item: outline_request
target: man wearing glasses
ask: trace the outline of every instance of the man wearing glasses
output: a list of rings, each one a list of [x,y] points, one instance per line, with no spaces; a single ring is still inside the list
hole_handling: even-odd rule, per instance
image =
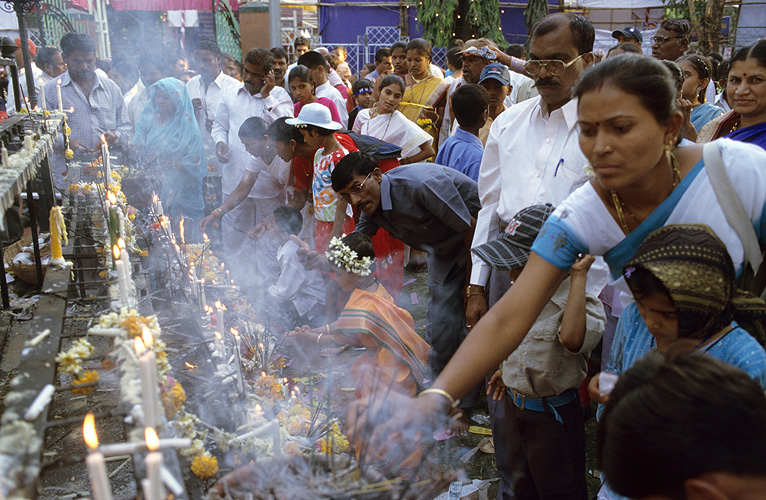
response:
[[[588,180],[582,168],[587,162],[579,147],[577,127],[577,103],[571,99],[572,89],[581,73],[594,62],[593,47],[595,32],[590,22],[584,17],[570,13],[557,13],[543,18],[532,28],[528,60],[525,66],[526,74],[534,79],[539,96],[520,102],[499,115],[490,129],[479,173],[479,194],[482,206],[478,217],[472,248],[499,238],[513,216],[522,209],[532,205],[549,203],[557,206],[573,191]],[[498,498],[515,498],[513,491],[522,489],[529,484],[529,467],[578,468],[583,458],[572,444],[561,443],[562,452],[555,457],[539,456],[539,463],[526,465],[531,458],[516,454],[510,456],[506,435],[506,407],[509,397],[499,402],[489,401],[498,470],[501,477]],[[508,272],[491,271],[485,262],[474,255],[470,283],[466,290],[466,327],[472,328],[483,314],[511,287]],[[539,498],[585,498],[585,477],[583,473],[574,475],[576,485],[562,478],[545,482],[545,491],[539,491]],[[606,283],[606,271],[603,263],[596,262],[589,273],[587,292],[597,296]],[[546,377],[556,377],[555,368],[541,364],[537,369]],[[539,449],[532,442],[530,450]]]
[[[658,59],[674,61],[685,54],[691,40],[691,24],[686,19],[666,19],[661,22],[660,27],[651,39],[652,56]]]

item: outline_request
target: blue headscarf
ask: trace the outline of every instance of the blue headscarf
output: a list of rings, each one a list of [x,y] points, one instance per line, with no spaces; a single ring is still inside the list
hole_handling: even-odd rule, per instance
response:
[[[153,164],[158,174],[163,176],[161,196],[164,207],[172,217],[184,216],[194,218],[198,223],[204,214],[204,204],[202,190],[202,180],[208,168],[200,130],[194,113],[193,106],[184,85],[176,78],[163,78],[149,88],[149,99],[137,122],[133,144],[140,147],[140,156],[148,166]],[[156,97],[158,90],[166,94],[175,107],[173,118],[163,124],[158,124]]]

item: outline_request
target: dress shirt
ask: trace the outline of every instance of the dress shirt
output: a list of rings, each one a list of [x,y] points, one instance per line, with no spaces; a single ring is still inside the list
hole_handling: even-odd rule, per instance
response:
[[[511,105],[521,102],[538,95],[538,91],[534,86],[534,80],[520,73],[511,72],[510,77],[510,82],[512,89],[509,97],[510,99]]]
[[[453,168],[466,175],[475,181],[478,180],[479,170],[483,153],[483,144],[479,138],[459,127],[454,135],[448,138],[441,146],[435,160],[436,164],[447,166]]]
[[[222,190],[225,196],[234,191],[241,179],[248,165],[253,159],[247,152],[238,135],[239,128],[246,119],[252,117],[261,117],[269,124],[281,117],[293,117],[293,103],[286,91],[280,87],[274,87],[267,98],[263,98],[260,93],[253,95],[245,88],[243,84],[227,86],[222,92],[216,111],[214,123],[212,129],[212,138],[215,144],[222,142],[228,146],[229,160],[224,165],[222,174]]]
[[[273,296],[292,303],[300,316],[305,315],[318,305],[324,304],[326,292],[325,285],[320,273],[315,270],[307,271],[301,263],[297,253],[299,246],[290,239],[278,249],[276,256],[280,266],[280,274],[276,283],[268,288],[268,293]]]
[[[588,163],[579,146],[577,128],[577,101],[573,100],[549,114],[541,98],[537,97],[517,104],[499,115],[492,124],[481,164],[478,184],[482,208],[479,214],[472,247],[484,244],[498,234],[499,221],[507,222],[521,209],[538,203],[550,203],[556,206],[578,187],[588,180],[583,168]],[[470,284],[486,285],[489,277],[490,267],[474,254]]]
[[[342,124],[348,122],[348,112],[346,106],[346,101],[338,90],[330,84],[329,80],[323,84],[316,87],[316,97],[326,97],[331,99],[335,104],[341,119]]]
[[[142,81],[139,79],[135,85],[130,89],[123,94],[123,99],[126,109],[131,101],[139,94],[144,91],[145,87]]]
[[[215,120],[215,114],[222,90],[230,86],[240,84],[238,80],[220,71],[216,78],[208,84],[206,89],[203,90],[204,83],[200,74],[190,79],[186,86],[190,99],[201,99],[203,106],[202,110],[196,115],[201,129],[206,130],[205,124],[205,120]]]
[[[101,143],[101,135],[109,131],[115,132],[120,143],[127,144],[131,139],[130,135],[131,127],[125,109],[121,91],[117,84],[110,80],[100,72],[95,72],[95,83],[88,97],[71,78],[68,71],[61,75],[61,91],[64,110],[74,108],[73,112],[68,114],[68,123],[72,131],[70,138],[80,141],[86,148],[94,149]],[[49,109],[57,109],[57,80],[51,80],[45,86],[46,103]]]
[[[290,163],[286,162],[279,157],[279,155],[275,155],[271,162],[268,165],[261,157],[254,157],[246,166],[246,170],[252,175],[258,176],[248,196],[259,200],[263,200],[258,207],[258,218],[270,216],[275,209],[286,204],[286,188],[289,183],[290,171]]]
[[[34,84],[37,95],[39,96],[41,87],[51,80],[51,77],[38,67],[33,61],[31,65]],[[9,83],[8,87],[8,94],[6,106],[7,113],[9,116],[16,113],[14,91],[13,85]],[[19,73],[19,84],[22,90],[22,95],[21,100],[23,105],[24,97],[28,97],[29,95],[25,73],[25,68],[20,68]],[[9,81],[10,83],[10,72],[9,74]]]
[[[127,114],[132,127],[135,128],[136,124],[148,101],[149,95],[149,87],[144,86],[144,89],[137,93],[130,101],[127,107]]]
[[[476,183],[465,175],[451,168],[429,163],[416,163],[397,167],[383,174],[380,189],[380,205],[372,217],[363,212],[355,230],[373,237],[380,227],[384,229],[395,238],[417,249],[427,251],[428,273],[428,282],[443,285],[455,267],[462,268],[467,262],[463,233],[471,227],[471,217],[476,217],[480,207]]]
[[[439,135],[439,147],[444,144],[448,137],[454,134],[454,129],[453,125],[457,122],[451,117],[451,97],[455,90],[465,83],[465,82],[461,74],[461,77],[452,79],[448,92],[448,98],[447,98],[441,127]]]

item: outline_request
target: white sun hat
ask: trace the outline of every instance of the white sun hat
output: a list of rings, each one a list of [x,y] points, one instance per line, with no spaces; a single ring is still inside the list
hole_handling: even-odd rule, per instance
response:
[[[342,125],[332,120],[332,117],[329,108],[319,103],[312,103],[303,106],[297,118],[287,119],[285,123],[299,127],[302,126],[310,125],[329,130],[338,130],[342,128]]]

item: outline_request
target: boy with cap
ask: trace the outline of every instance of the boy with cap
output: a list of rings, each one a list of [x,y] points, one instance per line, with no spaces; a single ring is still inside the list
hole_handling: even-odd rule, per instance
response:
[[[597,296],[586,293],[587,272],[594,260],[593,256],[583,255],[572,268],[570,277],[564,280],[520,345],[491,378],[487,394],[496,401],[505,401],[505,426],[493,426],[493,436],[497,449],[507,449],[505,456],[497,455],[498,469],[505,467],[510,473],[511,488],[516,498],[562,499],[583,500],[587,498],[585,475],[585,441],[584,418],[578,395],[578,388],[586,377],[586,361],[602,336],[605,320],[603,307]],[[518,277],[527,261],[534,241],[554,207],[549,204],[532,206],[521,210],[512,218],[501,238],[474,248],[473,252],[494,269],[508,271],[512,280]],[[498,491],[508,491],[504,484]],[[509,480],[501,474],[501,481]]]
[[[481,86],[473,84],[465,84],[458,88],[450,97],[452,112],[458,122],[458,128],[453,136],[448,137],[441,146],[435,159],[435,163],[454,168],[477,182],[483,153],[483,145],[479,138],[479,130],[486,124],[489,99],[487,91]]]
[[[637,45],[640,49],[643,41],[643,37],[641,32],[638,28],[631,26],[626,27],[612,32],[612,37],[617,40],[620,44],[625,43],[631,43]]]
[[[510,95],[513,89],[510,79],[510,73],[505,65],[498,63],[491,63],[483,68],[480,75],[479,84],[487,90],[489,98],[488,107],[488,116],[485,124],[480,130],[478,136],[484,145],[486,143],[491,125],[497,116],[508,108],[505,103],[506,98]]]

